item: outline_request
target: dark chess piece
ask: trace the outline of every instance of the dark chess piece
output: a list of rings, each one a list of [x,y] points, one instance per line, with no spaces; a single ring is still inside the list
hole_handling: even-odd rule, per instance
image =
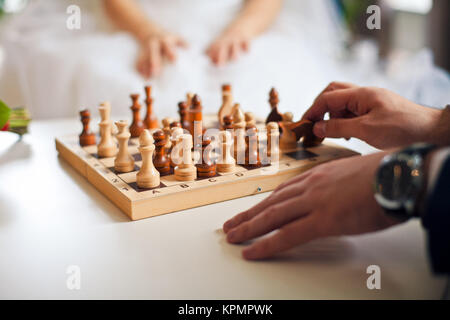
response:
[[[197,169],[197,176],[201,178],[202,177],[214,177],[216,174],[216,165],[212,159],[212,149],[210,145],[211,141],[211,138],[207,136],[204,136],[202,142],[202,146],[201,151],[202,161],[198,164],[196,165]]]
[[[190,131],[190,122],[188,118],[188,106],[186,102],[179,102],[178,105],[178,111],[180,118],[181,127],[186,130]]]
[[[151,96],[151,86],[145,86],[146,100],[145,99],[146,109],[146,115],[144,119],[144,124],[145,128],[150,129],[156,129],[159,127],[158,120],[156,116],[153,111],[153,100]]]
[[[233,116],[229,115],[227,115],[223,117],[223,129],[226,130],[232,130],[233,128]]]
[[[270,89],[269,98],[269,102],[271,107],[271,111],[268,116],[266,120],[266,124],[270,122],[279,122],[283,120],[282,116],[279,112],[278,110],[278,106],[279,100],[278,93],[275,88]]]
[[[85,146],[94,145],[96,144],[96,140],[95,135],[90,129],[89,127],[90,119],[90,111],[86,109],[81,111],[80,110],[81,121],[83,125],[83,129],[80,135],[79,136],[79,142],[81,146]]]
[[[133,115],[133,119],[132,124],[131,124],[129,129],[130,131],[131,137],[139,137],[142,132],[145,128],[143,123],[140,117],[140,111],[141,107],[138,101],[139,97],[139,94],[131,94],[130,96],[132,100],[133,104],[130,108],[132,111]]]
[[[155,146],[155,155],[153,161],[155,168],[159,171],[161,176],[164,176],[170,174],[170,161],[167,156],[165,148],[166,142],[166,136],[162,130],[158,130],[153,133],[153,137]]]

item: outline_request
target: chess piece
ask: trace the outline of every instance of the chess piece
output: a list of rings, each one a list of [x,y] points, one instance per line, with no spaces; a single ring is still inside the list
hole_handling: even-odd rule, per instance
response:
[[[256,127],[256,122],[254,118],[254,116],[252,112],[245,112],[244,117],[245,115],[246,128]]]
[[[192,99],[193,101],[194,94],[190,92],[189,91],[186,95],[186,104],[188,108],[191,108],[192,104]]]
[[[166,142],[166,136],[162,130],[158,130],[153,133],[153,137],[155,146],[155,155],[153,161],[155,168],[159,171],[161,176],[164,176],[170,174],[170,161],[166,154],[165,148]]]
[[[118,129],[118,134],[116,135],[119,145],[119,149],[116,157],[114,161],[114,167],[116,171],[121,173],[130,172],[134,170],[134,159],[130,154],[128,150],[128,142],[131,135],[127,129],[127,125],[128,125],[126,120],[122,120],[115,123]]]
[[[291,151],[296,149],[297,147],[297,138],[295,133],[291,130],[292,120],[292,113],[288,112],[288,113],[283,114],[283,119],[279,124],[279,125],[281,129],[281,134],[279,146],[281,150],[286,151]]]
[[[155,188],[160,186],[160,173],[156,169],[154,165],[152,160],[155,147],[153,143],[153,139],[149,131],[145,128],[139,138],[140,145],[138,149],[140,151],[142,158],[142,165],[139,171],[136,175],[136,182],[139,188],[143,188],[146,189],[151,188]]]
[[[144,89],[145,89],[146,97],[145,103],[146,105],[146,115],[143,122],[144,123],[144,127],[148,129],[156,129],[159,127],[157,118],[153,111],[153,99],[151,96],[151,86],[145,86]]]
[[[230,132],[226,131],[221,131],[219,135],[220,152],[220,156],[217,165],[217,171],[220,173],[226,173],[233,172],[235,168],[235,160],[231,154],[231,149],[233,144],[233,140]]]
[[[183,134],[183,129],[179,127],[174,127],[171,129],[171,133],[170,138],[172,143],[172,147],[170,153],[169,151],[170,159],[170,165],[172,169],[176,167],[181,161],[181,152],[180,147],[177,147],[179,136]]]
[[[218,114],[219,122],[222,128],[223,128],[224,123],[223,122],[223,118],[228,115],[231,115],[233,106],[233,99],[231,89],[231,85],[227,84],[223,84],[225,85],[222,85],[222,105],[219,110]]]
[[[182,128],[189,131],[190,126],[190,122],[188,119],[188,107],[186,102],[179,102],[178,107],[178,112],[180,117],[180,121]]]
[[[245,165],[248,167],[253,168],[257,168],[261,167],[261,163],[259,155],[258,144],[258,132],[256,128],[257,127],[250,127],[247,131],[247,133],[245,137]]]
[[[304,119],[297,122],[293,123],[289,126],[289,128],[296,136],[297,141],[303,138],[302,143],[305,148],[314,147],[320,145],[324,139],[320,138],[315,135],[314,136],[313,129],[314,123],[308,120]]]
[[[114,130],[111,119],[110,120],[111,106],[110,102],[106,101],[101,103],[100,104],[99,110],[100,112],[101,119],[100,123],[101,122],[107,121],[110,122],[111,135],[114,135]],[[101,107],[101,112],[100,110]]]
[[[231,115],[225,115],[223,119],[223,129],[226,130],[232,130],[233,128],[233,116]]]
[[[162,124],[163,128],[162,129],[167,139],[166,140],[165,150],[168,151],[171,147],[171,143],[170,139],[171,133],[170,125],[173,121],[174,122],[172,118],[168,117],[167,117],[162,120]]]
[[[244,116],[241,109],[240,110],[239,104],[235,104],[234,109],[233,117],[234,121],[233,125],[234,133],[234,157],[238,164],[244,163],[245,159],[244,160],[245,154],[245,128],[246,124]]]
[[[192,99],[192,104],[188,112],[189,116],[190,124],[190,131],[194,138],[194,148],[196,149],[199,147],[202,134],[203,134],[202,117],[202,106],[201,101],[198,95],[196,94],[195,94]]]
[[[114,141],[112,135],[111,122],[109,119],[109,110],[108,106],[102,105],[98,108],[101,116],[101,119],[105,119],[99,123],[100,129],[100,133],[101,137],[98,145],[97,152],[99,157],[112,157],[116,155],[117,149],[116,143]]]
[[[133,120],[131,125],[129,129],[131,134],[131,137],[139,137],[145,128],[144,129],[144,124],[141,119],[140,116],[140,109],[141,107],[138,101],[139,97],[139,94],[131,94],[130,96],[132,100],[133,104],[130,108],[132,110],[133,116]]]
[[[202,140],[202,145],[201,152],[202,160],[200,163],[196,164],[198,177],[214,177],[216,174],[216,166],[214,162],[213,162],[211,158],[212,148],[210,144],[211,144],[211,138],[207,136],[204,136]]]
[[[278,93],[275,88],[270,89],[269,98],[269,102],[271,107],[271,111],[268,116],[266,120],[266,124],[270,122],[278,122],[282,121],[282,115],[279,113],[278,108],[279,99],[278,97]]]
[[[280,155],[279,142],[279,127],[277,123],[275,122],[269,122],[266,127],[267,131],[267,155],[269,162],[273,164],[274,163],[279,162]]]
[[[181,157],[182,159],[180,164],[176,166],[174,170],[175,178],[179,181],[194,181],[197,177],[197,170],[193,163],[192,156],[192,150],[191,152],[193,146],[192,137],[190,134],[183,134],[179,136],[179,139],[176,145],[181,147]]]
[[[177,121],[174,121],[170,123],[170,129],[177,127],[182,128],[181,123]]]
[[[80,112],[81,121],[83,125],[83,129],[80,135],[79,136],[79,144],[82,146],[96,145],[96,141],[95,134],[90,130],[89,126],[90,120],[90,111],[86,109],[81,111]]]

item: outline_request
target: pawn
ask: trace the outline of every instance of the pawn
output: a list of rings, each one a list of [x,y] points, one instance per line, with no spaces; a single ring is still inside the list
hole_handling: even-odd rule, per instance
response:
[[[158,130],[153,133],[153,137],[155,146],[155,153],[154,160],[153,160],[155,168],[159,171],[161,176],[167,175],[170,174],[170,163],[169,159],[166,154],[165,148],[166,142],[166,137],[163,131],[159,130]]]
[[[234,123],[233,122],[234,136],[234,157],[239,165],[245,162],[245,132],[245,128],[246,124],[244,116],[238,104],[236,104],[233,115]]]
[[[172,169],[176,167],[181,161],[181,152],[180,147],[177,147],[179,136],[183,135],[183,129],[179,127],[173,127],[171,130],[171,134],[170,138],[172,143],[172,147],[170,153],[169,151],[170,159],[170,165]]]
[[[155,150],[155,146],[153,143],[153,139],[148,129],[144,129],[142,133],[139,138],[140,147],[138,148],[141,154],[142,158],[142,165],[139,171],[136,175],[136,182],[139,188],[143,188],[146,189],[151,188],[155,188],[160,186],[160,173],[156,169],[153,163],[153,154]]]
[[[83,125],[83,129],[80,135],[79,136],[79,142],[81,146],[85,146],[94,145],[96,144],[96,140],[95,135],[90,129],[89,127],[90,119],[90,111],[86,109],[81,111],[80,112],[81,121]]]
[[[233,144],[231,133],[227,131],[221,131],[219,135],[220,151],[220,156],[217,165],[217,171],[220,173],[226,173],[233,172],[235,168],[235,160],[231,154],[231,148]]]
[[[197,169],[197,173],[198,177],[214,177],[216,174],[216,166],[212,159],[212,154],[211,156],[212,151],[211,142],[211,138],[207,136],[204,136],[202,140],[202,146],[201,151],[202,161],[198,164],[196,165]]]
[[[197,170],[193,163],[192,154],[193,140],[191,134],[183,134],[178,137],[177,147],[179,146],[181,150],[181,163],[176,166],[174,170],[176,180],[181,181],[194,181],[197,177]]]
[[[171,133],[170,124],[175,121],[172,118],[168,117],[167,117],[162,120],[162,124],[163,128],[162,129],[164,133],[167,138],[166,141],[165,150],[167,151],[171,148],[171,144],[170,137]]]
[[[252,112],[247,112],[243,115],[245,116],[246,128],[254,127],[256,126],[256,122],[254,118],[254,116]]]
[[[114,167],[116,171],[122,173],[129,172],[133,171],[134,167],[134,159],[130,154],[128,150],[128,142],[131,136],[127,128],[127,121],[123,120],[115,123],[117,127],[119,132],[116,136],[119,144],[119,149],[116,157],[114,161]]]
[[[279,162],[280,155],[279,144],[279,127],[277,123],[275,122],[269,122],[266,127],[267,129],[267,153],[268,159],[270,163],[275,163]]]
[[[223,119],[223,129],[226,130],[232,130],[233,128],[233,116],[231,115],[225,115]]]
[[[140,112],[141,106],[138,101],[139,97],[139,94],[131,94],[130,96],[133,102],[131,107],[130,108],[132,111],[133,116],[133,120],[131,125],[129,129],[130,129],[131,137],[139,137],[145,128],[144,129],[144,124],[142,120],[141,121]]]
[[[246,147],[245,150],[245,165],[248,167],[253,168],[257,168],[261,167],[261,163],[259,155],[258,146],[258,133],[256,127],[252,127],[247,130],[247,134],[245,138]]]

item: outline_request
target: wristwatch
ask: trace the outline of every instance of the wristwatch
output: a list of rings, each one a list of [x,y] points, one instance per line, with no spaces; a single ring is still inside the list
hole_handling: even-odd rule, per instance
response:
[[[419,201],[425,191],[426,181],[424,166],[425,158],[428,153],[435,149],[435,145],[423,143],[419,143],[411,146],[401,151],[385,156],[381,162],[376,174],[375,181],[375,199],[388,215],[404,220],[414,217],[419,217],[420,211]]]

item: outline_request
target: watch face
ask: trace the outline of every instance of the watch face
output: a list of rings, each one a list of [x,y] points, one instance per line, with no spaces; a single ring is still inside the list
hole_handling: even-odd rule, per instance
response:
[[[414,175],[418,174],[417,170],[411,169],[407,162],[398,159],[394,159],[381,166],[377,174],[376,185],[377,193],[382,196],[385,200],[392,201],[392,203],[399,207],[405,202],[413,197],[416,189],[415,185],[412,182]]]

